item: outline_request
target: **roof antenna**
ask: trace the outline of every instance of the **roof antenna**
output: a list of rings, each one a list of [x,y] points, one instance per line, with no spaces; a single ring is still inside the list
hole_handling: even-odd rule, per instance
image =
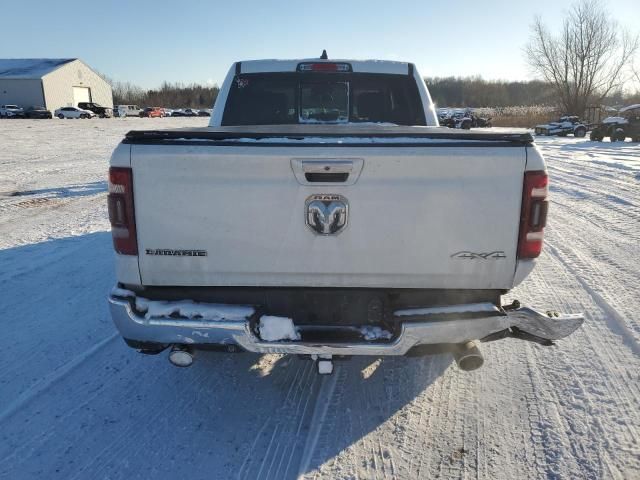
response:
[[[326,50],[327,49],[323,49],[322,55],[321,55],[320,59],[325,60],[329,59],[328,58],[328,56]]]

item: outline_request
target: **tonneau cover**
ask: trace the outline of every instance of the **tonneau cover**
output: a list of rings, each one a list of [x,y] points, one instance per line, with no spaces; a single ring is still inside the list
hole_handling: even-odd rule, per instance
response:
[[[531,144],[533,140],[531,133],[521,129],[506,130],[478,129],[472,131],[452,129],[443,127],[404,126],[377,124],[338,124],[332,125],[296,124],[294,125],[271,125],[186,128],[163,130],[133,130],[127,133],[124,143],[132,144],[183,143],[200,142],[220,144],[269,145],[295,144],[300,146],[325,144],[352,146],[378,144],[382,146],[415,145],[457,145],[468,142],[474,142],[474,146],[485,144],[493,146],[519,146]]]

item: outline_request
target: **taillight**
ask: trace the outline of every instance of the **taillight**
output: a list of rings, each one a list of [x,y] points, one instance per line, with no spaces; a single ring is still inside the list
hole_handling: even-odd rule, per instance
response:
[[[118,253],[128,255],[137,255],[138,251],[134,211],[133,194],[132,169],[128,168],[111,167],[109,171],[109,183],[108,206],[109,218],[112,230],[113,243],[115,251]]]
[[[320,63],[307,62],[298,64],[297,69],[300,72],[351,72],[352,70],[351,64],[347,63],[324,62]]]
[[[545,171],[527,171],[524,177],[523,191],[518,248],[518,258],[534,258],[539,256],[541,252],[543,243],[543,231],[546,224],[548,205],[547,197],[548,193],[548,177]]]

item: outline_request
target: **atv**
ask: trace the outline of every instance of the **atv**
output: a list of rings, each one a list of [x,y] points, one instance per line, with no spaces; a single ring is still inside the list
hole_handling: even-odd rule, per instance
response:
[[[589,126],[584,122],[580,120],[578,116],[563,116],[556,122],[550,122],[549,124],[537,125],[535,128],[535,135],[558,136],[564,137],[572,133],[574,137],[582,138],[585,137]]]
[[[472,109],[456,109],[452,111],[445,109],[439,109],[438,112],[440,126],[445,126],[451,128],[465,129],[467,130],[473,128],[488,128],[492,126],[491,119],[490,117],[480,117],[473,113]]]
[[[629,136],[633,142],[640,142],[640,104],[636,104],[620,109],[618,116],[604,118],[601,123],[594,127],[590,134],[591,141],[602,141],[605,137],[609,137],[611,142],[624,141]]]
[[[478,128],[487,128],[492,127],[491,117],[479,117],[471,112],[467,112],[463,118],[459,121],[459,125],[457,128],[465,129]]]

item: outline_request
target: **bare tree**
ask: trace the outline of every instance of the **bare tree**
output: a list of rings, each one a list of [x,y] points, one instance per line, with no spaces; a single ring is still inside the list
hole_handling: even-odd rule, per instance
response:
[[[532,37],[525,50],[528,63],[548,82],[553,85],[563,108],[567,114],[582,115],[589,103],[599,103],[612,91],[623,86],[624,82],[629,78],[631,60],[639,48],[639,37],[621,29],[617,23],[611,19],[599,0],[583,0],[574,4],[564,21],[561,33],[556,37],[550,32],[539,17],[535,19],[532,29]]]
[[[633,76],[638,85],[640,85],[640,69],[633,67],[632,72],[633,72]]]

